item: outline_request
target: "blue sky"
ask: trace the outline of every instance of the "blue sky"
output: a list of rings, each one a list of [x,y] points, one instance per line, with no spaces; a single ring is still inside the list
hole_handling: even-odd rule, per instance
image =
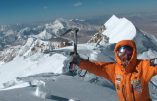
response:
[[[51,20],[60,17],[66,18],[85,17],[100,16],[100,15],[120,13],[132,13],[147,12],[145,13],[154,12],[156,9],[157,11],[156,3],[157,5],[157,0],[0,0],[0,24],[8,24],[25,23],[29,23],[34,22]]]

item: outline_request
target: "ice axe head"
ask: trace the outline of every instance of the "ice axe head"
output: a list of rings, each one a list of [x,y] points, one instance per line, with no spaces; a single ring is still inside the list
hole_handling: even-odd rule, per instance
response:
[[[76,34],[79,30],[78,28],[77,28],[72,28],[73,32],[74,30]]]
[[[62,34],[62,36],[66,34],[71,32],[74,36],[74,40],[73,38],[74,44],[74,50],[73,50],[76,55],[77,51],[77,34],[79,30],[79,29],[75,27],[76,28],[71,28],[66,31],[66,32]]]
[[[71,32],[73,33],[77,33],[79,30],[79,29],[75,27],[76,28],[71,28],[67,30],[67,31],[60,35],[63,36]]]

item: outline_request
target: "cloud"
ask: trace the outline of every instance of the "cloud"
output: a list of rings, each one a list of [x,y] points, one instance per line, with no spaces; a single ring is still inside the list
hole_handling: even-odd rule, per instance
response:
[[[76,7],[83,5],[82,4],[82,2],[78,2],[73,5]]]

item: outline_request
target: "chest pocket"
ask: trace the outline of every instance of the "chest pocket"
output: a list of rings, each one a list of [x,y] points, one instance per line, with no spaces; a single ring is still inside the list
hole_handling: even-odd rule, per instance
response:
[[[134,92],[141,93],[142,93],[142,85],[141,80],[137,79],[132,80],[131,82]]]
[[[122,87],[121,88],[122,85],[123,77],[121,72],[117,65],[115,67],[115,87],[117,92],[121,92],[120,91]]]
[[[120,91],[122,79],[122,76],[120,75],[116,75],[115,80],[115,86],[117,91]]]
[[[137,71],[137,72],[132,73],[131,80],[132,90],[136,93],[142,93],[143,82],[141,69],[139,68]]]

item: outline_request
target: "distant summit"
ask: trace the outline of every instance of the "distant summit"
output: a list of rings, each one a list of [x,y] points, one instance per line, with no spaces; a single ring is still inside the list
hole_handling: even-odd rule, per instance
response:
[[[109,36],[109,43],[116,43],[120,41],[125,39],[126,40],[130,40],[134,38],[136,34],[136,29],[132,22],[128,20],[125,18],[119,18],[114,15],[103,25],[107,28],[106,29],[102,34],[107,36],[108,38]]]
[[[132,22],[125,18],[119,18],[114,15],[99,29],[99,30],[90,40],[89,42],[91,43],[93,42],[100,45],[110,44],[114,44],[122,40],[133,40],[135,41],[137,46],[137,50],[139,54],[145,54],[145,57],[144,57],[141,55],[139,55],[139,58],[146,58],[146,54],[147,56],[147,58],[153,58],[157,57],[157,39],[152,35],[145,32],[141,30],[136,27],[135,26]],[[91,41],[94,40],[96,41]]]

